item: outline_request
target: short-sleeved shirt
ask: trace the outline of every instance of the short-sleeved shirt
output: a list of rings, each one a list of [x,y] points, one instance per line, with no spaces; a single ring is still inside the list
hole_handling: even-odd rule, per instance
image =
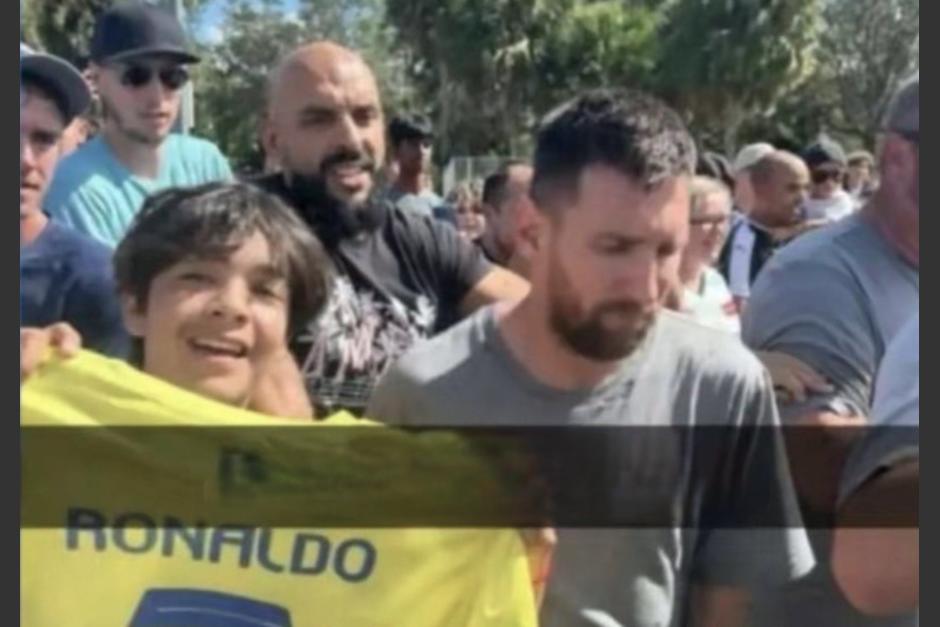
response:
[[[776,526],[757,529],[727,528],[715,532],[684,525],[671,527],[560,529],[540,624],[551,627],[599,626],[668,627],[686,624],[687,600],[691,583],[743,586],[773,586],[807,571],[813,565],[810,548],[800,524],[779,431],[771,384],[758,360],[734,337],[702,326],[672,312],[663,312],[642,344],[608,379],[593,389],[566,391],[553,388],[535,379],[510,351],[498,327],[493,308],[486,308],[447,332],[415,346],[381,379],[367,416],[394,425],[484,427],[653,427],[631,431],[631,443],[643,438],[644,459],[669,460],[661,471],[674,478],[665,493],[656,493],[671,503],[685,503],[690,510],[706,506],[703,499],[685,499],[690,494],[703,494],[704,475],[693,461],[708,456],[698,449],[679,454],[674,449],[648,450],[669,442],[660,435],[672,427],[720,426],[730,448],[735,437],[748,439],[758,431],[767,437],[748,459],[724,476],[736,478],[727,488],[741,506],[781,512]],[[647,487],[625,485],[622,499]],[[737,427],[764,427],[743,432]]]
[[[160,171],[154,180],[133,175],[119,160],[100,134],[58,163],[44,202],[52,218],[113,248],[121,239],[148,196],[167,187],[197,185],[210,182],[231,180],[233,175],[228,162],[215,145],[203,139],[171,133],[161,147]]]
[[[862,442],[854,449],[843,474],[841,493],[845,498],[879,471],[900,462],[919,457],[919,440],[918,436],[919,418],[919,314],[915,314],[911,321],[906,324],[889,346],[879,369],[869,430]]]
[[[54,222],[49,222],[36,239],[20,249],[20,294],[21,326],[44,327],[59,322],[67,322],[80,333],[85,347],[110,356],[125,357],[129,346],[129,340],[124,328],[115,283],[113,278],[110,250],[101,244]]]
[[[903,325],[919,307],[919,270],[907,262],[886,240],[864,214],[855,214],[823,229],[802,235],[776,254],[757,279],[742,318],[742,338],[752,350],[781,351],[802,360],[830,381],[833,392],[813,395],[804,402],[781,406],[781,416],[785,425],[812,411],[830,411],[838,414],[870,416],[875,377],[887,346]],[[881,627],[910,624],[894,618],[868,618],[855,611],[838,590],[828,566],[831,534],[820,528],[810,535],[821,565],[804,580],[792,585],[780,598],[770,599],[759,610],[773,613],[762,618],[761,625],[827,625]]]
[[[785,247],[767,264],[754,286],[742,319],[743,340],[754,350],[781,351],[801,359],[827,378],[835,387],[833,393],[811,397],[807,403],[788,405],[782,411],[784,421],[817,410],[869,416],[875,375],[886,348],[899,329],[919,309],[919,270],[907,262],[863,215],[854,215],[836,224],[802,236]]]
[[[703,273],[700,288],[696,290],[686,288],[683,292],[681,312],[703,325],[737,335],[740,333],[740,319],[731,293],[723,277],[714,268],[706,267]]]
[[[444,200],[431,190],[424,190],[417,194],[405,193],[391,186],[387,193],[387,197],[389,201],[403,211],[410,211],[420,216],[437,217],[437,214],[445,204]]]
[[[339,224],[340,218],[306,206],[288,188],[279,174],[255,181],[259,186],[280,196],[304,218],[324,244],[336,270],[331,296],[324,313],[291,340],[291,348],[305,378],[311,399],[318,409],[327,412],[343,409],[359,415],[363,412],[376,382],[389,366],[416,341],[436,334],[459,319],[459,305],[470,290],[492,268],[475,246],[463,240],[454,228],[431,217],[421,216],[378,201],[370,206],[368,224],[352,227]]]

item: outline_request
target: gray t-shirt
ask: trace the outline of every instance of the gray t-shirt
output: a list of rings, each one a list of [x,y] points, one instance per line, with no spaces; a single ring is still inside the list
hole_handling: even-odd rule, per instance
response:
[[[439,196],[430,190],[425,190],[417,194],[405,193],[391,186],[387,193],[388,200],[400,209],[417,215],[429,217],[435,217],[433,212],[444,204],[444,200]]]
[[[918,427],[919,423],[919,314],[915,314],[911,321],[900,331],[889,347],[879,369],[871,420],[872,428],[853,452],[846,466],[841,487],[842,497],[846,497],[879,471],[905,460],[916,459],[919,455]]]
[[[876,373],[887,346],[904,324],[919,307],[919,270],[905,261],[862,214],[855,214],[837,223],[802,236],[779,251],[764,268],[752,289],[751,297],[742,317],[742,339],[754,350],[780,351],[799,358],[825,376],[835,387],[831,393],[811,396],[806,402],[784,405],[780,411],[784,424],[791,424],[802,415],[814,411],[832,411],[841,415],[870,415]],[[841,627],[902,625],[910,623],[894,618],[877,619],[865,618],[852,608],[837,589],[829,568],[830,533],[820,528],[810,535],[821,562],[810,576],[788,588],[784,595],[759,603],[762,625],[837,625]]]
[[[765,266],[752,289],[751,297],[742,317],[742,339],[754,350],[780,351],[799,358],[828,378],[835,388],[832,393],[811,398],[805,403],[788,405],[780,409],[785,423],[812,410],[826,410],[844,414],[869,415],[875,374],[888,344],[900,328],[919,307],[919,271],[905,261],[862,215],[854,215],[836,224],[802,236],[778,252]]]
[[[568,426],[646,427],[731,426],[721,431],[731,439],[743,426],[772,427],[779,424],[769,381],[759,361],[734,337],[706,328],[668,311],[662,314],[641,347],[622,363],[622,367],[594,390],[563,391],[541,384],[513,357],[497,327],[492,308],[487,308],[445,333],[415,346],[379,381],[367,416],[395,425],[446,426]],[[689,587],[692,582],[749,586],[774,586],[808,571],[812,565],[811,551],[799,521],[785,457],[776,428],[751,429],[764,435],[761,448],[724,476],[733,478],[728,488],[743,509],[753,506],[775,512],[780,525],[758,529],[731,528],[700,530],[693,527],[612,529],[560,529],[553,569],[542,614],[542,626],[575,627],[579,625],[646,627],[668,627],[685,624]],[[674,491],[688,495],[701,490],[703,478],[694,469],[695,450],[683,456],[657,449],[640,453],[661,460],[666,455],[676,479]],[[694,499],[674,499],[690,507],[702,505]],[[728,452],[741,443],[728,441]]]

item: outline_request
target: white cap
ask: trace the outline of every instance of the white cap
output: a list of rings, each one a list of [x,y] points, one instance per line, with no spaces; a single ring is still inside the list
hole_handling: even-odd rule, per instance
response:
[[[743,171],[748,169],[764,158],[777,150],[770,143],[761,142],[747,145],[740,150],[737,155],[732,166],[733,174],[736,175]]]

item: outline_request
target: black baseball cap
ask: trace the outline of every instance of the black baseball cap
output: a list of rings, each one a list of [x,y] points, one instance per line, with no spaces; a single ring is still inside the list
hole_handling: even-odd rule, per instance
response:
[[[175,58],[183,63],[197,63],[199,58],[188,50],[187,41],[182,27],[174,15],[156,6],[139,2],[124,2],[114,6],[102,14],[96,22],[90,48],[90,57],[94,62],[117,61],[140,56],[167,55]]]
[[[66,123],[85,112],[91,101],[91,95],[89,87],[77,69],[65,60],[57,56],[36,52],[21,42],[20,49],[20,64],[21,80],[25,78],[34,80],[52,93]]]
[[[416,115],[404,116],[394,116],[389,125],[389,134],[393,145],[405,140],[416,139],[433,138],[433,128],[428,118],[422,115]]]
[[[840,144],[826,136],[821,136],[817,142],[810,146],[803,152],[802,157],[810,170],[828,163],[834,163],[839,165],[844,168],[847,164],[847,159],[844,150]]]

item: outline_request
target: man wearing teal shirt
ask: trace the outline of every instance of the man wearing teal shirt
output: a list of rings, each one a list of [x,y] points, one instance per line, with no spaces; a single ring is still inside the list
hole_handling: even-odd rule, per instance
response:
[[[112,247],[117,245],[148,195],[167,187],[196,185],[211,181],[232,179],[232,173],[228,163],[216,146],[206,140],[170,133],[180,109],[180,91],[189,78],[186,65],[198,62],[198,58],[187,50],[185,35],[176,18],[156,6],[133,2],[117,5],[103,14],[97,22],[91,45],[91,69],[101,101],[104,119],[101,133],[58,164],[46,200],[48,210],[53,218]]]

